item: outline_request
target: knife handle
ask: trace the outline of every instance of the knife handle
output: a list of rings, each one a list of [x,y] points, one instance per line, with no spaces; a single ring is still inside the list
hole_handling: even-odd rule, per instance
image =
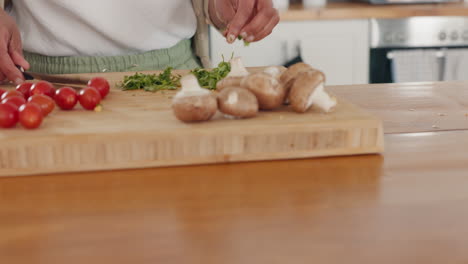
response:
[[[22,73],[25,80],[32,80],[35,78],[29,74],[25,72],[23,67],[17,65],[17,67]]]

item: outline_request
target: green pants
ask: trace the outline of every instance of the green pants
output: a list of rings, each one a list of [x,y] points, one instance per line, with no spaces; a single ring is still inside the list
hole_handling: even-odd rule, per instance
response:
[[[201,66],[191,47],[191,40],[183,40],[171,48],[151,51],[139,54],[122,56],[113,56],[91,57],[80,56],[72,57],[63,57],[45,56],[24,51],[25,58],[31,65],[30,71],[35,72],[49,74],[62,74],[83,73],[106,72],[120,72],[135,71],[162,70],[168,67],[176,69],[193,69]]]

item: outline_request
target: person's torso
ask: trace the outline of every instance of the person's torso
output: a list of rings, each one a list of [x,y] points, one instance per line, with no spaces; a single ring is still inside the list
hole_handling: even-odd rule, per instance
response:
[[[51,56],[109,56],[133,54],[152,50],[170,48],[182,40],[190,38],[196,33],[196,17],[190,0],[85,0],[14,0],[12,12],[19,26],[23,40],[23,46],[26,51]]]

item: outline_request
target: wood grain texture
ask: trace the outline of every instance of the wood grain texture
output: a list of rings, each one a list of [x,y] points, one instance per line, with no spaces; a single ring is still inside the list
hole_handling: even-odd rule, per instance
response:
[[[262,112],[256,118],[243,120],[232,120],[224,118],[219,113],[209,122],[194,124],[186,124],[176,119],[170,107],[173,92],[164,92],[152,93],[141,91],[124,91],[114,89],[103,103],[104,109],[101,113],[79,110],[68,112],[56,111],[47,118],[40,129],[32,131],[21,129],[3,130],[0,136],[0,176],[26,175],[59,172],[75,172],[114,169],[185,165],[196,164],[298,158],[376,153],[383,152],[383,133],[381,121],[375,117],[341,99],[334,113],[324,114],[316,110],[303,114],[298,114],[286,108],[276,111]],[[108,74],[111,80],[121,80],[122,74]]]
[[[349,86],[335,86],[327,88],[333,93],[368,111],[383,120],[385,133],[431,132],[439,131],[462,130],[468,129],[468,82],[438,82],[436,83],[412,83],[390,84],[357,85]]]
[[[420,16],[468,16],[468,5],[464,3],[423,4],[383,5],[373,5],[365,3],[349,2],[337,2],[335,3],[328,3],[324,8],[305,8],[300,4],[291,5],[290,9],[280,13],[281,21],[325,20],[354,19],[387,18],[402,18]]]
[[[0,254],[2,263],[16,264],[29,263],[41,264],[70,263],[168,263],[253,263],[322,263],[326,264],[399,263],[405,264],[468,263],[467,203],[468,165],[466,161],[468,145],[468,131],[385,135],[387,148],[384,157],[376,155],[298,160],[103,172],[34,177],[0,178]]]

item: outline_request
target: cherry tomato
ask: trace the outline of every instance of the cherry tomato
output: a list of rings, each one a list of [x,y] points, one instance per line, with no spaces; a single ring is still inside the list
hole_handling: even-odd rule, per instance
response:
[[[43,120],[43,116],[42,111],[40,106],[35,103],[29,102],[27,104],[23,105],[19,108],[19,121],[24,128],[29,129],[33,129],[38,128],[41,124]]]
[[[56,91],[56,93],[54,99],[56,103],[61,109],[66,110],[70,110],[74,108],[78,101],[78,95],[76,91],[73,88],[69,87],[63,87]]]
[[[13,97],[8,97],[1,101],[1,103],[9,103],[13,104],[16,108],[18,110],[20,106],[26,103],[26,101],[23,97],[15,96],[11,96]]]
[[[1,97],[1,100],[3,100],[9,97],[13,97],[16,96],[24,98],[24,96],[21,92],[14,90],[11,90],[4,92]]]
[[[38,82],[33,84],[31,88],[30,93],[31,97],[33,95],[42,94],[50,97],[53,98],[55,94],[55,90],[54,86],[50,83],[46,81],[40,81]]]
[[[18,111],[14,105],[10,103],[4,103],[0,104],[0,127],[5,128],[10,128],[15,126],[18,121]]]
[[[87,87],[79,91],[79,101],[82,107],[88,110],[93,110],[98,106],[102,99],[100,94],[97,89],[96,89],[92,87]]]
[[[49,97],[45,95],[39,94],[38,94],[31,96],[28,100],[28,102],[35,103],[39,106],[40,106],[44,117],[48,115],[54,110],[55,106],[54,100]]]
[[[0,89],[0,99],[3,94],[4,92],[5,94],[6,90]]]
[[[94,77],[88,82],[88,86],[91,87],[93,87],[97,89],[101,95],[101,96],[103,100],[108,94],[110,90],[110,86],[108,81],[105,79],[101,77]]]
[[[33,84],[33,83],[28,82],[24,82],[16,87],[16,91],[18,91],[22,93],[24,95],[25,99],[28,99],[30,96],[30,91]]]

